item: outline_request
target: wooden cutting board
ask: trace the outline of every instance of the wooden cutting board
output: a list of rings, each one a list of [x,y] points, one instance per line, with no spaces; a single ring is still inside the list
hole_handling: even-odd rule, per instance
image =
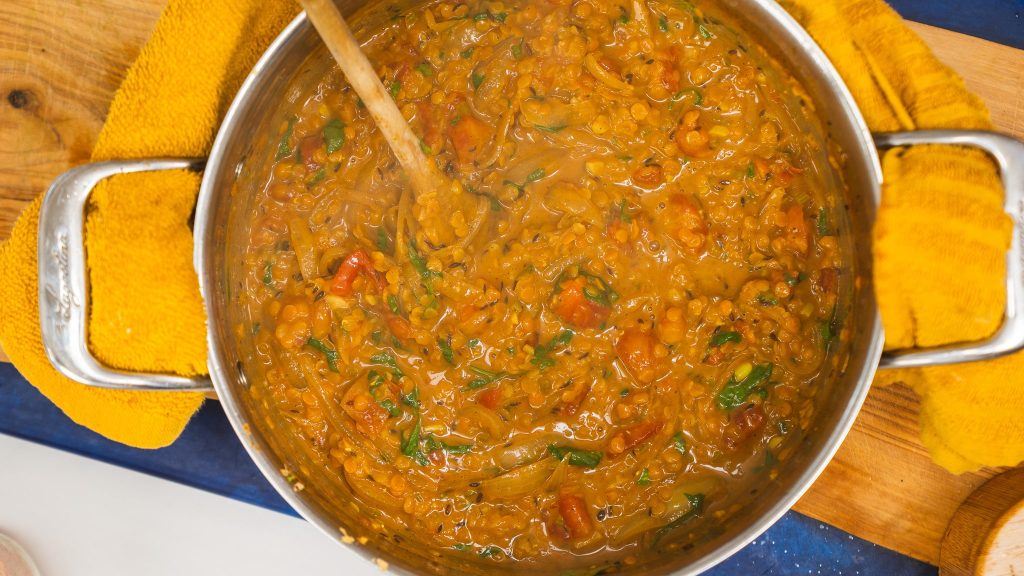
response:
[[[165,1],[161,0],[30,0],[0,3],[0,75],[0,238],[5,239],[21,209],[46,189],[55,176],[71,166],[87,161],[113,94],[149,34]],[[795,508],[801,512],[876,543],[933,564],[938,563],[939,547],[946,525],[961,501],[995,472],[990,470],[955,476],[932,464],[917,437],[918,403],[912,391],[903,387],[874,388],[850,435],[829,467]],[[912,24],[939,56],[964,76],[968,86],[987,101],[994,121],[1001,130],[1024,138],[1024,52],[959,34],[922,25]]]

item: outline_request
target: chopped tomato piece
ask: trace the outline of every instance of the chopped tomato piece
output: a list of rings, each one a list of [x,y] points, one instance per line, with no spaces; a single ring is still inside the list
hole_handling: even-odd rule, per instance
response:
[[[623,436],[626,443],[626,451],[630,450],[657,434],[663,428],[663,422],[659,421],[653,422],[646,422],[635,425],[628,428],[623,431]]]
[[[358,249],[348,256],[339,267],[328,289],[333,293],[340,296],[350,296],[353,292],[353,283],[360,272],[366,273],[377,285],[379,289],[383,287],[383,279],[373,266],[369,256],[363,249]]]
[[[490,131],[487,125],[470,114],[464,114],[449,130],[449,135],[460,163],[465,164],[471,164],[483,151],[490,138]]]
[[[376,402],[366,383],[361,379],[349,387],[342,400],[342,407],[346,414],[355,421],[357,430],[368,436],[374,436],[378,434],[389,416],[387,411]]]
[[[417,107],[417,115],[422,125],[423,143],[434,151],[438,151],[443,143],[442,141],[443,135],[440,128],[441,120],[445,113],[444,109],[431,104],[428,100],[422,100]]]
[[[610,238],[621,244],[626,244],[629,239],[630,232],[628,223],[623,222],[620,218],[616,218],[607,226],[607,233]]]
[[[784,160],[782,160],[776,163],[781,165],[776,171],[775,177],[779,184],[785,186],[790,184],[798,175],[802,174],[804,170],[794,167]]]
[[[644,188],[655,188],[664,182],[663,170],[660,165],[653,164],[651,165],[645,165],[641,166],[634,171],[632,177],[633,183]]]
[[[391,395],[393,400],[399,398],[403,393],[403,389],[402,385],[398,382],[394,380],[388,380],[387,384],[387,388]]]
[[[477,396],[477,402],[486,407],[493,410],[497,408],[501,399],[501,390],[499,386],[495,386],[481,393]]]
[[[625,330],[622,336],[615,345],[617,355],[632,375],[639,381],[645,383],[651,382],[656,375],[655,368],[656,361],[655,352],[657,340],[650,332],[634,327]]]
[[[304,137],[299,144],[299,151],[302,160],[308,171],[313,172],[319,169],[321,166],[314,158],[314,153],[323,146],[323,136],[319,134]]]
[[[565,542],[572,537],[565,523],[560,514],[553,508],[545,508],[541,511],[541,515],[547,535],[552,541]]]
[[[595,302],[587,297],[584,291],[588,282],[584,276],[579,276],[570,280],[564,281],[560,286],[561,290],[555,295],[553,306],[554,311],[563,321],[581,328],[593,328],[601,325],[610,316],[611,308]]]
[[[818,277],[818,284],[824,293],[832,294],[838,292],[840,269],[833,267],[828,267],[820,269]]]
[[[593,523],[587,510],[586,502],[579,496],[562,494],[559,498],[558,502],[559,512],[572,538],[576,539],[589,537],[593,533],[594,529]]]
[[[609,444],[609,449],[607,450],[609,457],[614,457],[628,452],[654,436],[663,428],[664,423],[660,421],[653,422],[645,422],[628,427],[614,437]],[[619,451],[619,443],[615,442],[615,438],[621,438],[623,442]]]
[[[705,243],[708,230],[699,208],[687,195],[678,194],[671,197],[670,202],[672,214],[680,224],[675,232],[675,236],[686,250],[692,253],[698,254],[702,252]]]
[[[675,64],[683,60],[676,46],[672,46],[668,51],[667,58],[663,57],[657,59],[656,65],[660,67],[660,74],[658,78],[661,84],[670,94],[674,94],[679,90],[681,75]]]
[[[470,305],[462,306],[457,309],[457,316],[460,322],[459,327],[466,335],[478,335],[488,328],[493,321],[497,318],[502,318],[507,309],[507,305],[502,301],[498,301],[485,304],[478,306]]]
[[[753,161],[755,169],[757,175],[760,180],[766,180],[770,172],[770,168],[767,161],[759,157],[755,157]]]
[[[364,251],[358,250],[347,257],[340,265],[334,277],[330,286],[330,291],[338,295],[347,296],[352,294],[352,286],[363,265],[364,261],[368,262],[368,258]]]
[[[715,366],[721,363],[721,361],[727,357],[725,350],[721,347],[711,348],[711,350],[704,359],[703,362],[709,365]]]
[[[580,391],[578,395],[566,403],[564,409],[565,413],[571,416],[575,415],[578,411],[581,405],[589,393],[590,389],[590,385],[588,384]]]
[[[690,110],[684,116],[673,137],[678,147],[685,155],[697,157],[705,157],[710,151],[710,136],[708,130],[700,125],[700,112],[696,110]]]
[[[393,314],[386,314],[386,322],[389,329],[395,337],[404,340],[408,339],[412,337],[412,329],[408,320],[400,316]]]
[[[752,437],[763,429],[767,419],[762,405],[749,404],[744,409],[734,411],[724,432],[724,442],[730,448],[734,448]]]
[[[787,209],[785,217],[785,233],[786,243],[793,249],[801,254],[806,253],[808,246],[808,227],[802,207],[795,203]]]

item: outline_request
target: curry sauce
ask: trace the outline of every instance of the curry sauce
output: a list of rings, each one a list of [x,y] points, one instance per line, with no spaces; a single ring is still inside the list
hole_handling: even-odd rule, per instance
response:
[[[364,46],[377,72],[450,187],[416,197],[363,105],[336,69],[300,96],[274,137],[273,160],[252,213],[242,305],[250,321],[237,328],[253,338],[251,394],[282,414],[327,472],[346,485],[383,528],[426,545],[490,562],[524,561],[566,568],[629,560],[640,547],[683,545],[694,526],[722,521],[738,509],[737,487],[772,480],[814,418],[815,400],[835,342],[846,336],[835,316],[843,259],[836,241],[818,143],[796,121],[791,97],[737,35],[687,2],[586,0],[500,1],[437,2],[393,19]]]

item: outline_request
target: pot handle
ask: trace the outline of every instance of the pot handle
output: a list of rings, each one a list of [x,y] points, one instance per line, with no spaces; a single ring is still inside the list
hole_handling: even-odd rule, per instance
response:
[[[115,175],[148,171],[181,170],[202,171],[205,161],[201,159],[144,159],[92,163],[73,168],[57,178],[46,192],[40,208],[38,232],[38,259],[40,324],[43,347],[52,365],[66,377],[86,385],[109,388],[137,390],[174,390],[207,391],[212,389],[209,377],[191,378],[168,374],[128,372],[101,365],[88,349],[88,278],[85,263],[84,224],[86,203],[93,189],[100,181]]]
[[[933,130],[874,134],[874,140],[878,149],[923,144],[938,144],[968,146],[982,149],[994,158],[1000,169],[1005,196],[1004,209],[1013,221],[1013,232],[1006,263],[1006,304],[1003,321],[997,332],[987,340],[932,348],[900,350],[885,353],[880,362],[880,367],[903,368],[960,363],[997,358],[1024,349],[1024,235],[1024,143],[1008,136],[988,131]]]

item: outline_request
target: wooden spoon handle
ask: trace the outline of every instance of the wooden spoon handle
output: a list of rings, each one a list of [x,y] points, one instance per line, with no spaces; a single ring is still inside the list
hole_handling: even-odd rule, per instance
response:
[[[310,20],[324,41],[348,80],[365,105],[404,169],[417,195],[440,188],[443,182],[441,176],[422,151],[420,147],[420,140],[413,132],[381,82],[340,12],[332,0],[299,0]]]

